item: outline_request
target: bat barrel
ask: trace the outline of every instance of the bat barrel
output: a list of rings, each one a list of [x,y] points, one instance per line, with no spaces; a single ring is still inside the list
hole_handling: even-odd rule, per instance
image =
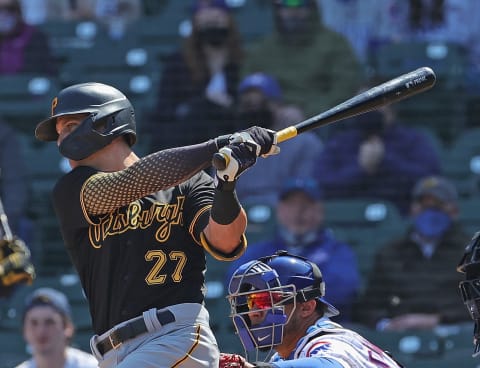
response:
[[[298,134],[327,124],[348,118],[377,109],[382,106],[396,102],[424,91],[432,87],[436,81],[436,76],[432,69],[428,67],[423,67],[390,80],[361,93],[342,103],[322,113],[295,125]]]
[[[431,88],[436,83],[436,76],[432,69],[428,67],[422,67],[415,70],[390,80],[367,90],[324,112],[314,116],[299,123],[281,130],[276,133],[278,143],[288,140],[303,132],[314,129],[327,124],[349,118],[374,110],[378,108],[401,100]],[[212,162],[213,166],[220,170],[225,169],[227,162],[224,156],[220,153],[216,153],[213,157]]]

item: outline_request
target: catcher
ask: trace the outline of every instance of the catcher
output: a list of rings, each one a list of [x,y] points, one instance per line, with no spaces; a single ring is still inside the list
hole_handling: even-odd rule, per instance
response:
[[[357,333],[331,321],[329,317],[337,315],[339,311],[324,299],[325,287],[320,270],[317,265],[302,257],[281,250],[273,255],[248,262],[240,266],[231,277],[228,297],[231,307],[233,322],[248,359],[248,352],[256,351],[255,359],[259,358],[259,351],[268,352],[266,362],[249,363],[243,357],[233,354],[220,354],[220,368],[250,367],[301,368],[341,368],[352,367],[373,368],[377,367],[394,368],[402,367],[389,354],[365,339]]]

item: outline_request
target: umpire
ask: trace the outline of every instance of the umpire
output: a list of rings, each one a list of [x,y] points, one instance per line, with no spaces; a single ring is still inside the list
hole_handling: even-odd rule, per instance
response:
[[[52,101],[51,116],[36,126],[35,137],[43,141],[56,141],[61,154],[68,159],[72,170],[58,181],[53,190],[53,202],[66,248],[79,275],[88,300],[95,334],[89,342],[101,368],[112,367],[132,368],[145,367],[218,367],[219,352],[215,338],[209,326],[209,317],[204,305],[205,250],[219,260],[234,260],[242,254],[246,246],[245,232],[247,219],[234,191],[237,176],[256,162],[257,156],[277,153],[273,132],[255,126],[242,132],[216,138],[200,144],[163,150],[139,159],[131,148],[136,140],[136,126],[133,107],[124,94],[111,86],[98,83],[83,83],[64,88]],[[204,170],[209,167],[213,154],[220,149],[229,163],[225,170],[217,171],[215,182]]]

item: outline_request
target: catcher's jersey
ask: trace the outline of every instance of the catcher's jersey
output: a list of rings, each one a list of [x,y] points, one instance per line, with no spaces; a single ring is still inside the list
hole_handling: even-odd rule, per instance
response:
[[[81,205],[80,194],[83,185],[88,178],[98,172],[91,167],[77,167],[59,180],[54,189],[53,202],[66,246],[80,278],[89,303],[94,332],[101,334],[120,322],[136,317],[152,307],[160,308],[180,303],[204,303],[204,275],[206,264],[204,249],[201,245],[199,235],[207,223],[214,193],[212,178],[202,171],[180,185],[144,197],[105,215],[89,216]]]
[[[299,341],[296,348],[288,359],[291,367],[295,367],[295,360],[306,359],[304,358],[312,359],[311,367],[322,367],[322,358],[326,358],[338,362],[340,367],[347,368],[397,368],[402,367],[384,351],[354,331],[346,329],[325,317],[318,320],[316,324],[308,328],[306,336]],[[283,366],[281,362],[284,361],[277,353],[271,359],[271,363],[278,363],[279,367]],[[331,367],[331,363],[325,362],[325,366]]]

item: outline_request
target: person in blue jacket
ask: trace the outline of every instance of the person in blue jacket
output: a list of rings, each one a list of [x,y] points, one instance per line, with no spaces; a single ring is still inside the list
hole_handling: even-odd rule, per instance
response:
[[[336,132],[327,140],[315,166],[314,173],[324,193],[325,199],[338,198],[363,198],[378,199],[390,201],[396,205],[404,216],[408,215],[410,204],[410,197],[414,184],[422,177],[441,174],[441,163],[439,155],[427,134],[421,130],[397,122],[393,109],[389,106],[379,110],[360,115],[350,122],[345,129]]]
[[[321,267],[324,279],[329,286],[329,299],[337,306],[342,309],[342,315],[337,317],[337,321],[348,321],[351,317],[351,307],[357,295],[360,285],[360,278],[355,254],[349,245],[336,239],[332,231],[324,226],[324,212],[321,192],[315,180],[302,178],[291,178],[284,183],[276,208],[277,226],[273,237],[248,246],[246,251],[239,259],[232,262],[227,273],[227,282],[238,266],[250,260],[271,254],[278,250],[283,249],[305,257]]]

